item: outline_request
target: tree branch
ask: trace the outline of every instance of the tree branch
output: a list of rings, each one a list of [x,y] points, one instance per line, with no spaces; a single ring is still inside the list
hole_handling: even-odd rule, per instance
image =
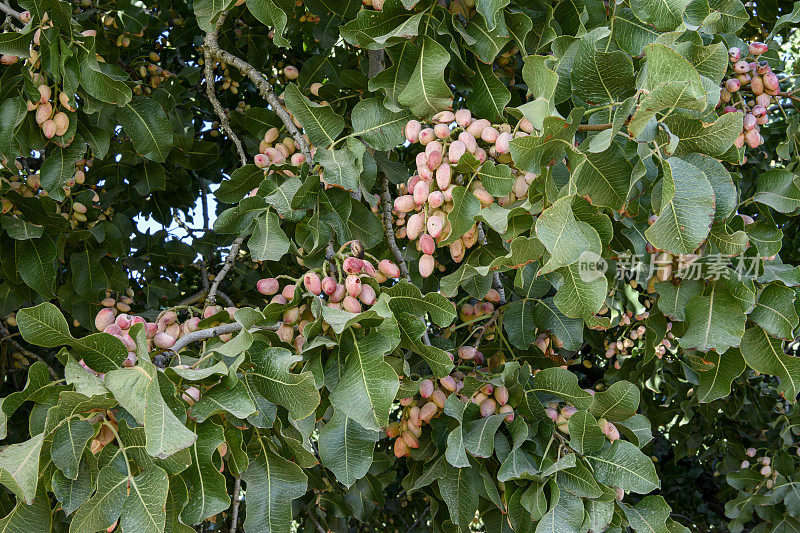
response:
[[[0,2],[0,11],[1,11],[10,16],[15,18],[21,22],[23,22],[21,13],[18,12],[12,8],[5,2]]]
[[[401,251],[396,242],[393,229],[392,208],[393,203],[389,187],[388,179],[384,174],[380,175],[382,189],[381,192],[381,204],[385,234],[388,246],[398,264],[401,276],[410,282],[411,280],[406,263]]]
[[[397,263],[402,277],[411,283],[411,278],[405,260],[401,251],[396,242],[393,230],[392,209],[392,201],[388,179],[385,174],[380,173],[381,185],[381,204],[383,219],[384,230],[387,241],[387,244]],[[426,329],[422,337],[423,344],[430,346],[430,342],[426,325]]]
[[[577,131],[584,132],[594,132],[603,131],[612,128],[613,124],[609,123],[603,124],[582,124],[577,126]]]
[[[239,322],[234,322],[202,330],[198,330],[187,334],[180,337],[173,346],[168,351],[177,352],[191,343],[201,341],[220,336],[220,335],[239,332],[243,327]],[[277,324],[272,326],[256,326],[249,329],[250,332],[265,331],[275,331],[279,328]]]
[[[272,109],[282,121],[310,165],[312,157],[307,143],[293,121],[288,111],[283,105],[273,91],[271,85],[255,67],[238,57],[220,48],[218,41],[218,33],[224,22],[228,11],[223,11],[218,18],[215,30],[207,35],[204,42],[204,52],[212,57],[235,67],[255,84],[263,98],[268,102]]]
[[[327,531],[322,527],[320,523],[314,515],[313,511],[310,508],[306,507],[307,514],[311,520],[314,524],[316,528],[319,533],[327,533]]]
[[[27,358],[31,358],[37,361],[44,363],[47,367],[50,374],[53,379],[59,379],[58,373],[49,365],[46,362],[42,357],[26,349],[18,342],[14,339],[4,323],[0,320],[0,332],[3,338],[3,342],[8,342],[18,351],[22,353]]]
[[[238,529],[238,516],[240,501],[241,477],[236,477],[234,486],[233,497],[233,502],[231,524],[229,532],[232,533],[236,533]]]
[[[247,165],[247,157],[244,151],[241,141],[235,133],[230,125],[229,117],[216,96],[215,89],[214,68],[211,55],[208,50],[209,46],[204,47],[204,56],[205,58],[204,71],[206,82],[206,95],[211,103],[217,116],[220,118],[220,123],[223,129],[234,144],[239,155],[242,166]],[[213,33],[206,34],[206,45],[209,40]]]
[[[238,254],[239,249],[243,241],[243,237],[238,237],[231,246],[229,253],[223,266],[220,271],[215,277],[206,297],[206,301],[208,305],[212,305],[215,303],[219,285],[232,268]]]

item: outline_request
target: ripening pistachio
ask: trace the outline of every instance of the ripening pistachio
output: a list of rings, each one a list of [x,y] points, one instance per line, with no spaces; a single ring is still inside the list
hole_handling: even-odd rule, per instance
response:
[[[69,127],[69,119],[65,112],[60,112],[55,114],[53,120],[56,126],[56,135],[60,136],[64,135],[67,131]]]
[[[764,53],[768,50],[768,45],[762,42],[754,42],[749,45],[749,50],[750,54],[756,57]]]
[[[41,124],[42,131],[45,138],[50,139],[56,135],[57,127],[53,120],[46,120]]]
[[[164,349],[170,349],[175,343],[175,338],[168,334],[164,332],[160,332],[155,334],[153,341],[154,345],[159,348]]]
[[[458,126],[463,127],[467,127],[472,122],[472,118],[471,113],[468,109],[461,109],[455,112],[454,117]]]
[[[299,72],[297,68],[293,66],[288,66],[284,68],[284,75],[287,79],[291,80],[295,80],[299,76]]]
[[[741,87],[741,82],[737,79],[732,78],[727,80],[725,85],[725,89],[731,93],[738,92]]]
[[[260,279],[257,283],[256,288],[262,295],[269,296],[273,295],[277,293],[279,289],[279,283],[277,279],[273,278],[266,278]]]
[[[320,295],[322,292],[322,283],[318,275],[314,272],[307,272],[303,278],[303,283],[305,288],[311,293],[315,295]]]
[[[193,386],[189,386],[182,394],[182,398],[189,404],[193,404],[199,400],[200,396],[200,392],[198,388]]]
[[[44,103],[49,101],[52,94],[50,87],[44,84],[38,85],[38,91],[40,95],[40,102]]]
[[[425,254],[420,257],[418,266],[419,272],[422,277],[425,278],[429,277],[433,272],[435,265],[435,261],[432,255]]]
[[[765,91],[772,92],[779,91],[780,87],[778,77],[772,72],[767,72],[762,77]]]
[[[749,63],[746,61],[741,60],[736,62],[733,66],[735,72],[738,73],[747,73],[750,69]]]

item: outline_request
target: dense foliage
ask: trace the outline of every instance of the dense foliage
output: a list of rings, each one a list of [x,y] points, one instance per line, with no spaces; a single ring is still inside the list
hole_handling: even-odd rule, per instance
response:
[[[559,532],[729,530],[800,532],[800,366],[795,338],[800,334],[800,62],[800,3],[684,0],[257,0],[132,2],[124,0],[0,0],[0,199],[0,438],[0,532],[325,531]]]

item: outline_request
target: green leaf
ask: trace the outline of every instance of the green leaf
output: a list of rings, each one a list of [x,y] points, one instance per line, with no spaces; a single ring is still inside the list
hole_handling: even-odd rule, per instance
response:
[[[192,465],[181,474],[189,487],[189,499],[181,514],[181,519],[185,524],[194,525],[227,509],[231,503],[227,490],[225,477],[214,463],[213,457],[219,445],[224,442],[223,428],[211,421],[207,421],[194,427],[197,437],[191,449]]]
[[[398,100],[399,95],[403,90],[415,69],[419,58],[419,50],[412,41],[406,41],[401,44],[388,48],[386,52],[392,64],[369,80],[368,89],[373,92],[380,90],[385,94],[384,104],[387,109],[397,112],[403,109]]]
[[[307,489],[308,478],[300,467],[273,453],[262,445],[257,457],[252,458],[247,469],[242,477],[246,484],[247,493],[251,498],[245,518],[244,527],[245,532],[250,533],[260,532],[281,533],[291,530],[292,514],[292,501],[304,495]]]
[[[407,84],[397,97],[399,102],[408,107],[414,115],[426,118],[452,105],[452,94],[444,79],[445,70],[450,60],[450,54],[439,44],[427,35],[423,40],[420,48],[418,62]]]
[[[619,212],[625,209],[626,201],[630,187],[633,167],[621,149],[616,143],[612,143],[608,149],[599,153],[590,153],[584,154],[573,150],[570,160],[574,159],[573,169],[569,179],[575,188],[577,195],[584,197],[588,195],[592,204],[599,207],[607,207]]]
[[[256,412],[256,407],[249,395],[245,386],[242,382],[237,382],[234,386],[230,386],[226,383],[220,383],[203,393],[199,401],[192,405],[187,414],[199,422],[203,422],[213,415],[225,412],[230,414],[239,419],[244,419]]]
[[[365,428],[336,408],[333,417],[320,431],[319,442],[319,450],[320,458],[325,466],[335,474],[337,480],[349,488],[358,480],[365,476],[373,461],[373,451],[380,433]]]
[[[423,295],[419,288],[412,284],[402,280],[391,287],[381,290],[390,297],[388,306],[395,312],[403,312],[415,314],[420,317],[426,312],[433,323],[441,327],[450,326],[457,316],[454,303],[438,293],[430,292]]]
[[[588,409],[592,404],[593,400],[593,396],[579,387],[576,375],[569,371],[558,367],[551,367],[539,371],[533,378],[533,385],[530,390],[534,392],[557,396],[565,401],[570,403],[579,409]]]
[[[605,437],[597,423],[596,418],[586,411],[578,411],[569,418],[568,424],[570,439],[570,447],[574,449],[577,453],[584,455],[596,452],[600,450],[605,442]]]
[[[291,44],[284,36],[289,16],[293,16],[294,6],[292,3],[278,0],[247,0],[246,4],[248,9],[253,15],[257,19],[265,25],[275,28],[273,40],[275,44],[281,47],[288,48]]]
[[[290,243],[280,224],[279,216],[270,210],[258,216],[255,220],[255,228],[252,235],[248,241],[248,246],[253,260],[260,261],[278,261],[289,251]]]
[[[414,13],[406,9],[399,0],[388,0],[380,11],[374,10],[360,10],[357,17],[340,28],[341,37],[350,44],[369,50],[382,49],[389,45],[405,41],[419,34],[419,25],[422,20],[424,13]]]
[[[169,483],[169,479],[166,472],[157,466],[152,466],[135,477],[130,478],[129,492],[125,502],[120,520],[121,532],[163,533],[166,521],[166,512],[165,508]]]
[[[102,469],[99,474],[96,494],[77,510],[70,524],[70,533],[96,533],[109,527],[116,522],[122,512],[127,496],[127,483],[130,478],[113,465],[109,465]]]
[[[794,290],[773,282],[765,287],[759,296],[754,308],[748,318],[763,328],[769,335],[782,339],[790,340],[794,338],[793,332],[798,325],[798,315],[795,307],[796,295]]]
[[[557,291],[554,297],[554,304],[566,317],[581,318],[588,321],[592,319],[602,306],[608,293],[608,282],[605,276],[600,275],[592,279],[582,275],[580,262],[559,268],[548,277]]]
[[[30,505],[37,493],[40,454],[44,434],[41,433],[24,442],[16,444],[11,444],[0,450],[0,483],[9,488],[18,497]]]
[[[786,400],[794,403],[800,390],[800,358],[785,354],[783,350],[783,342],[777,339],[771,338],[761,327],[751,327],[743,335],[740,348],[742,356],[749,367],[758,372],[776,376],[780,380],[778,391]]]
[[[467,105],[474,116],[488,119],[493,122],[502,120],[505,108],[512,98],[507,86],[498,79],[491,66],[476,60],[472,66],[476,76],[469,78],[470,91],[466,98]]]
[[[535,227],[536,235],[550,254],[550,258],[542,269],[542,273],[547,273],[576,262],[585,251],[594,249],[599,253],[599,249],[593,248],[592,243],[581,229],[581,224],[587,224],[577,221],[572,210],[573,196],[566,196],[559,199],[550,207],[543,211],[536,221]],[[599,244],[599,237],[596,242]]]
[[[42,395],[47,393],[51,383],[51,378],[45,363],[41,362],[35,362],[30,367],[27,374],[27,380],[23,389],[11,393],[0,399],[0,440],[4,440],[7,436],[7,425],[9,419],[24,402],[39,400]]]
[[[585,498],[596,498],[602,495],[603,492],[593,476],[591,471],[581,461],[577,461],[575,466],[558,471],[556,477],[559,487],[575,496]]]
[[[233,204],[239,201],[253,189],[257,187],[265,179],[264,170],[259,168],[253,164],[248,164],[236,169],[231,173],[230,178],[223,181],[214,193],[215,196],[225,203]]]
[[[641,451],[634,445],[624,440],[617,440],[597,454],[587,455],[588,460],[592,464],[596,480],[606,485],[618,487],[624,490],[644,494],[660,488],[660,481],[657,476],[653,462]]]
[[[686,319],[688,327],[685,333],[679,340],[680,346],[685,349],[696,349],[703,352],[707,352],[712,349],[718,353],[723,353],[733,346],[738,346],[744,332],[746,317],[741,303],[731,290],[730,284],[724,280],[719,280],[708,284],[702,296],[693,296],[686,307]]]
[[[363,99],[355,105],[351,114],[351,118],[354,136],[358,136],[365,140],[374,150],[391,150],[405,141],[404,132],[405,125],[411,116],[406,112],[395,112],[384,107],[379,98]],[[367,13],[372,11],[362,9],[362,13]]]
[[[690,28],[697,26],[705,33],[737,33],[749,21],[750,15],[741,0],[725,0],[711,4],[705,1],[693,0],[686,6],[683,16],[685,24]]]
[[[649,92],[640,104],[634,115],[628,128],[631,135],[638,137],[656,114],[665,111],[669,114],[676,109],[685,109],[703,112],[708,105],[708,96],[700,75],[692,64],[673,49],[659,43],[651,43],[644,48],[647,60],[647,67],[643,88]]]
[[[598,419],[603,418],[615,422],[628,419],[633,416],[638,408],[640,397],[640,393],[638,387],[632,383],[627,381],[618,381],[605,390],[595,394],[591,409],[592,414]]]
[[[283,93],[287,107],[302,125],[311,143],[319,148],[325,148],[332,144],[344,128],[344,119],[330,107],[314,103],[304,96],[296,84],[290,84]]]
[[[27,285],[43,296],[53,297],[58,277],[56,268],[58,251],[56,244],[50,235],[46,235],[40,238],[20,241],[17,256],[17,263],[19,274]]]
[[[637,414],[626,420],[620,421],[615,424],[620,432],[627,439],[633,442],[641,449],[653,439],[651,424],[645,415]]]
[[[267,347],[261,342],[255,342],[251,350],[251,357],[256,366],[251,375],[256,388],[261,395],[271,402],[285,407],[294,420],[302,420],[315,411],[320,402],[320,396],[316,387],[313,374],[307,371],[299,374],[293,374],[289,370],[294,363],[303,358],[294,355],[288,350],[283,348]]]
[[[44,533],[50,533],[52,530],[52,512],[48,495],[44,488],[40,486],[32,503],[28,504],[21,500],[19,500],[11,511],[4,517],[0,521],[0,531],[7,532]]]
[[[612,34],[615,41],[620,48],[631,56],[641,56],[645,46],[656,40],[660,34],[651,27],[644,24],[637,19],[633,11],[626,7],[618,6],[614,14],[612,21]]]
[[[438,480],[439,490],[447,508],[452,522],[464,533],[470,531],[469,525],[475,517],[475,513],[478,507],[480,491],[480,479],[477,469],[473,467],[458,468],[446,463],[445,468],[445,476]]]
[[[471,38],[472,42],[467,41],[466,48],[474,52],[476,57],[484,63],[491,64],[504,48],[511,41],[511,37],[506,28],[496,27],[490,29],[491,23],[487,24],[486,19],[482,16],[473,16],[464,31]]]
[[[715,211],[715,205],[713,189],[705,174],[696,167],[680,159],[674,157],[662,162],[663,176],[659,217],[657,221],[645,231],[646,237],[654,247],[675,254],[692,254],[707,236]]]
[[[693,153],[687,155],[682,158],[685,162],[691,164],[703,172],[713,188],[715,203],[715,211],[714,220],[718,222],[725,220],[733,213],[737,206],[738,194],[730,173],[718,160],[706,155],[697,153]]]
[[[671,115],[663,120],[671,132],[680,139],[673,155],[680,157],[692,153],[698,152],[714,158],[723,158],[732,146],[738,135],[742,131],[743,113],[726,113],[710,123],[676,113]],[[666,146],[668,142],[667,135],[661,130],[659,136],[659,142],[662,146]]]
[[[133,100],[117,110],[117,119],[125,132],[131,139],[136,150],[144,157],[156,162],[164,162],[172,146],[173,140],[171,124],[163,108],[154,99],[137,96]]]
[[[156,367],[147,361],[140,361],[137,367],[119,369],[106,373],[105,384],[120,404],[131,413],[138,422],[144,426],[146,437],[146,450],[149,455],[163,459],[192,445],[197,438],[172,411],[162,396]]]
[[[77,138],[69,146],[65,147],[56,146],[48,155],[42,164],[40,171],[40,178],[42,186],[50,194],[58,198],[63,198],[64,194],[63,187],[68,180],[72,178],[75,173],[75,163],[82,158],[86,150],[86,146],[82,139]]]
[[[340,339],[340,349],[347,353],[344,371],[337,385],[330,394],[330,402],[339,411],[365,428],[377,431],[388,425],[392,404],[399,388],[399,377],[393,368],[384,360],[384,356],[392,351],[400,342],[399,332],[395,319],[385,319],[381,326],[365,337],[359,339],[352,328],[345,331]]]
[[[596,41],[604,36],[608,29],[603,28],[594,31],[584,36],[581,40],[574,59],[570,76],[574,96],[592,105],[599,105],[620,102],[635,92],[633,62],[627,54],[621,51],[599,51],[596,46]]]
[[[731,391],[732,382],[745,370],[745,362],[739,349],[731,348],[723,354],[711,352],[704,355],[704,359],[714,366],[709,370],[707,366],[703,369],[695,368],[698,377],[697,398],[702,403],[710,402],[728,396]]]
[[[88,449],[83,450],[82,458],[79,464],[77,476],[74,480],[69,479],[60,471],[54,471],[52,479],[52,489],[55,497],[61,504],[66,514],[70,515],[88,500],[92,493],[97,474],[97,461]]]
[[[664,0],[660,2],[649,2],[646,0],[632,0],[631,5],[634,13],[638,19],[645,23],[651,23],[658,31],[667,31],[674,30],[683,21],[681,16],[689,0]]]
[[[510,151],[516,167],[522,170],[538,174],[542,174],[542,167],[548,165],[550,161],[561,158],[567,149],[573,147],[572,142],[582,115],[582,111],[572,111],[568,120],[554,116],[548,116],[543,119],[541,135],[532,135],[515,138],[510,143]]]
[[[79,52],[80,85],[90,96],[102,102],[121,106],[128,105],[132,99],[132,92],[124,80],[128,78],[104,64],[97,61],[94,49],[94,38],[86,42],[91,44],[90,50]]]
[[[361,171],[361,159],[363,156],[363,145],[355,145],[348,143],[344,148],[338,149],[334,149],[318,148],[314,157],[314,162],[319,164],[325,168],[324,180],[328,184],[333,185],[349,191],[353,191],[358,190]],[[358,150],[359,146],[362,150]]]
[[[620,503],[620,506],[632,528],[638,533],[670,533],[665,523],[670,516],[671,510],[669,506],[662,496],[653,496],[651,495],[644,498],[633,506]]]
[[[800,207],[800,177],[786,170],[785,169],[772,169],[760,174],[756,183],[757,187],[753,200],[768,206],[781,213],[790,213]]]
[[[533,319],[535,326],[541,330],[548,331],[554,335],[563,345],[563,349],[575,351],[579,350],[583,341],[583,329],[584,323],[582,319],[571,318],[566,316],[555,306],[553,298],[546,298],[536,302],[533,312]]]
[[[491,457],[494,451],[494,441],[496,433],[506,415],[502,414],[497,414],[486,417],[482,417],[467,423],[465,429],[463,441],[464,448],[471,454],[476,457]]]
[[[68,479],[75,480],[78,475],[78,469],[80,461],[87,443],[95,434],[92,424],[83,419],[72,418],[57,427],[52,435],[52,444],[51,453],[53,462],[64,474]]]
[[[453,208],[447,216],[447,219],[451,226],[451,231],[447,238],[442,241],[441,245],[448,245],[458,239],[470,230],[475,223],[475,218],[481,210],[481,205],[477,198],[465,187],[459,186],[455,186],[452,192],[453,202]]]

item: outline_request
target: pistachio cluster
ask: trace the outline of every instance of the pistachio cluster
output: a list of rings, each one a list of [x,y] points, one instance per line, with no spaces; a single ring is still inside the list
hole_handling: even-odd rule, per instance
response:
[[[749,45],[748,50],[744,51],[737,47],[729,48],[729,64],[720,97],[720,107],[724,106],[723,113],[744,113],[743,129],[735,141],[735,147],[740,148],[746,144],[751,148],[756,148],[765,142],[760,132],[760,126],[769,123],[769,106],[778,100],[780,92],[780,81],[766,60],[757,59],[768,50],[768,45],[760,42],[754,42]]]
[[[278,128],[272,126],[265,134],[259,146],[259,153],[254,156],[254,162],[257,167],[262,168],[267,168],[273,165],[283,165],[290,164],[294,166],[301,166],[306,160],[305,155],[298,151],[297,146],[293,138],[287,134],[282,137]],[[284,170],[283,173],[289,176],[295,175],[291,170]]]
[[[260,279],[255,286],[262,295],[271,297],[270,302],[282,305],[288,305],[296,301],[301,302],[284,310],[277,334],[281,341],[292,344],[299,353],[306,340],[304,333],[305,327],[315,321],[310,304],[312,298],[322,298],[327,307],[356,314],[372,306],[379,298],[380,284],[400,277],[399,267],[393,262],[386,259],[377,261],[377,268],[368,260],[352,255],[339,254],[333,259],[337,267],[336,272],[328,272],[328,262],[320,270],[310,270],[297,280],[292,279],[282,287],[279,279],[272,277]],[[329,327],[323,322],[323,330]]]
[[[435,382],[433,378],[421,379],[418,386],[418,393],[411,397],[401,399],[402,412],[399,421],[390,423],[385,430],[388,437],[394,439],[394,453],[397,458],[410,456],[411,450],[419,447],[419,439],[422,435],[423,427],[443,412],[448,397],[454,394],[464,403],[471,402],[478,406],[482,418],[497,414],[506,414],[504,420],[509,423],[514,420],[514,409],[509,403],[509,391],[504,385],[496,386],[487,382],[468,395],[462,394],[467,376],[478,379],[478,372],[464,373],[457,370]],[[488,368],[477,369],[488,372]]]
[[[431,276],[436,266],[434,255],[437,246],[450,236],[451,230],[448,214],[454,209],[453,192],[456,186],[465,185],[485,209],[494,203],[506,207],[527,196],[528,188],[537,175],[513,169],[516,180],[509,195],[495,198],[472,172],[460,172],[459,162],[468,155],[480,164],[490,159],[506,164],[511,163],[510,142],[513,138],[530,135],[534,126],[526,119],[521,119],[515,131],[509,123],[493,124],[485,119],[474,119],[469,110],[462,109],[455,112],[443,111],[435,115],[428,127],[413,118],[405,126],[405,138],[411,145],[419,144],[425,148],[415,156],[417,172],[398,187],[399,196],[394,201],[393,212],[397,228],[395,234],[398,239],[416,241],[417,248],[422,254],[417,268],[423,277]],[[479,242],[479,229],[475,224],[468,232],[448,245],[451,257],[457,263],[465,258],[467,250]]]

